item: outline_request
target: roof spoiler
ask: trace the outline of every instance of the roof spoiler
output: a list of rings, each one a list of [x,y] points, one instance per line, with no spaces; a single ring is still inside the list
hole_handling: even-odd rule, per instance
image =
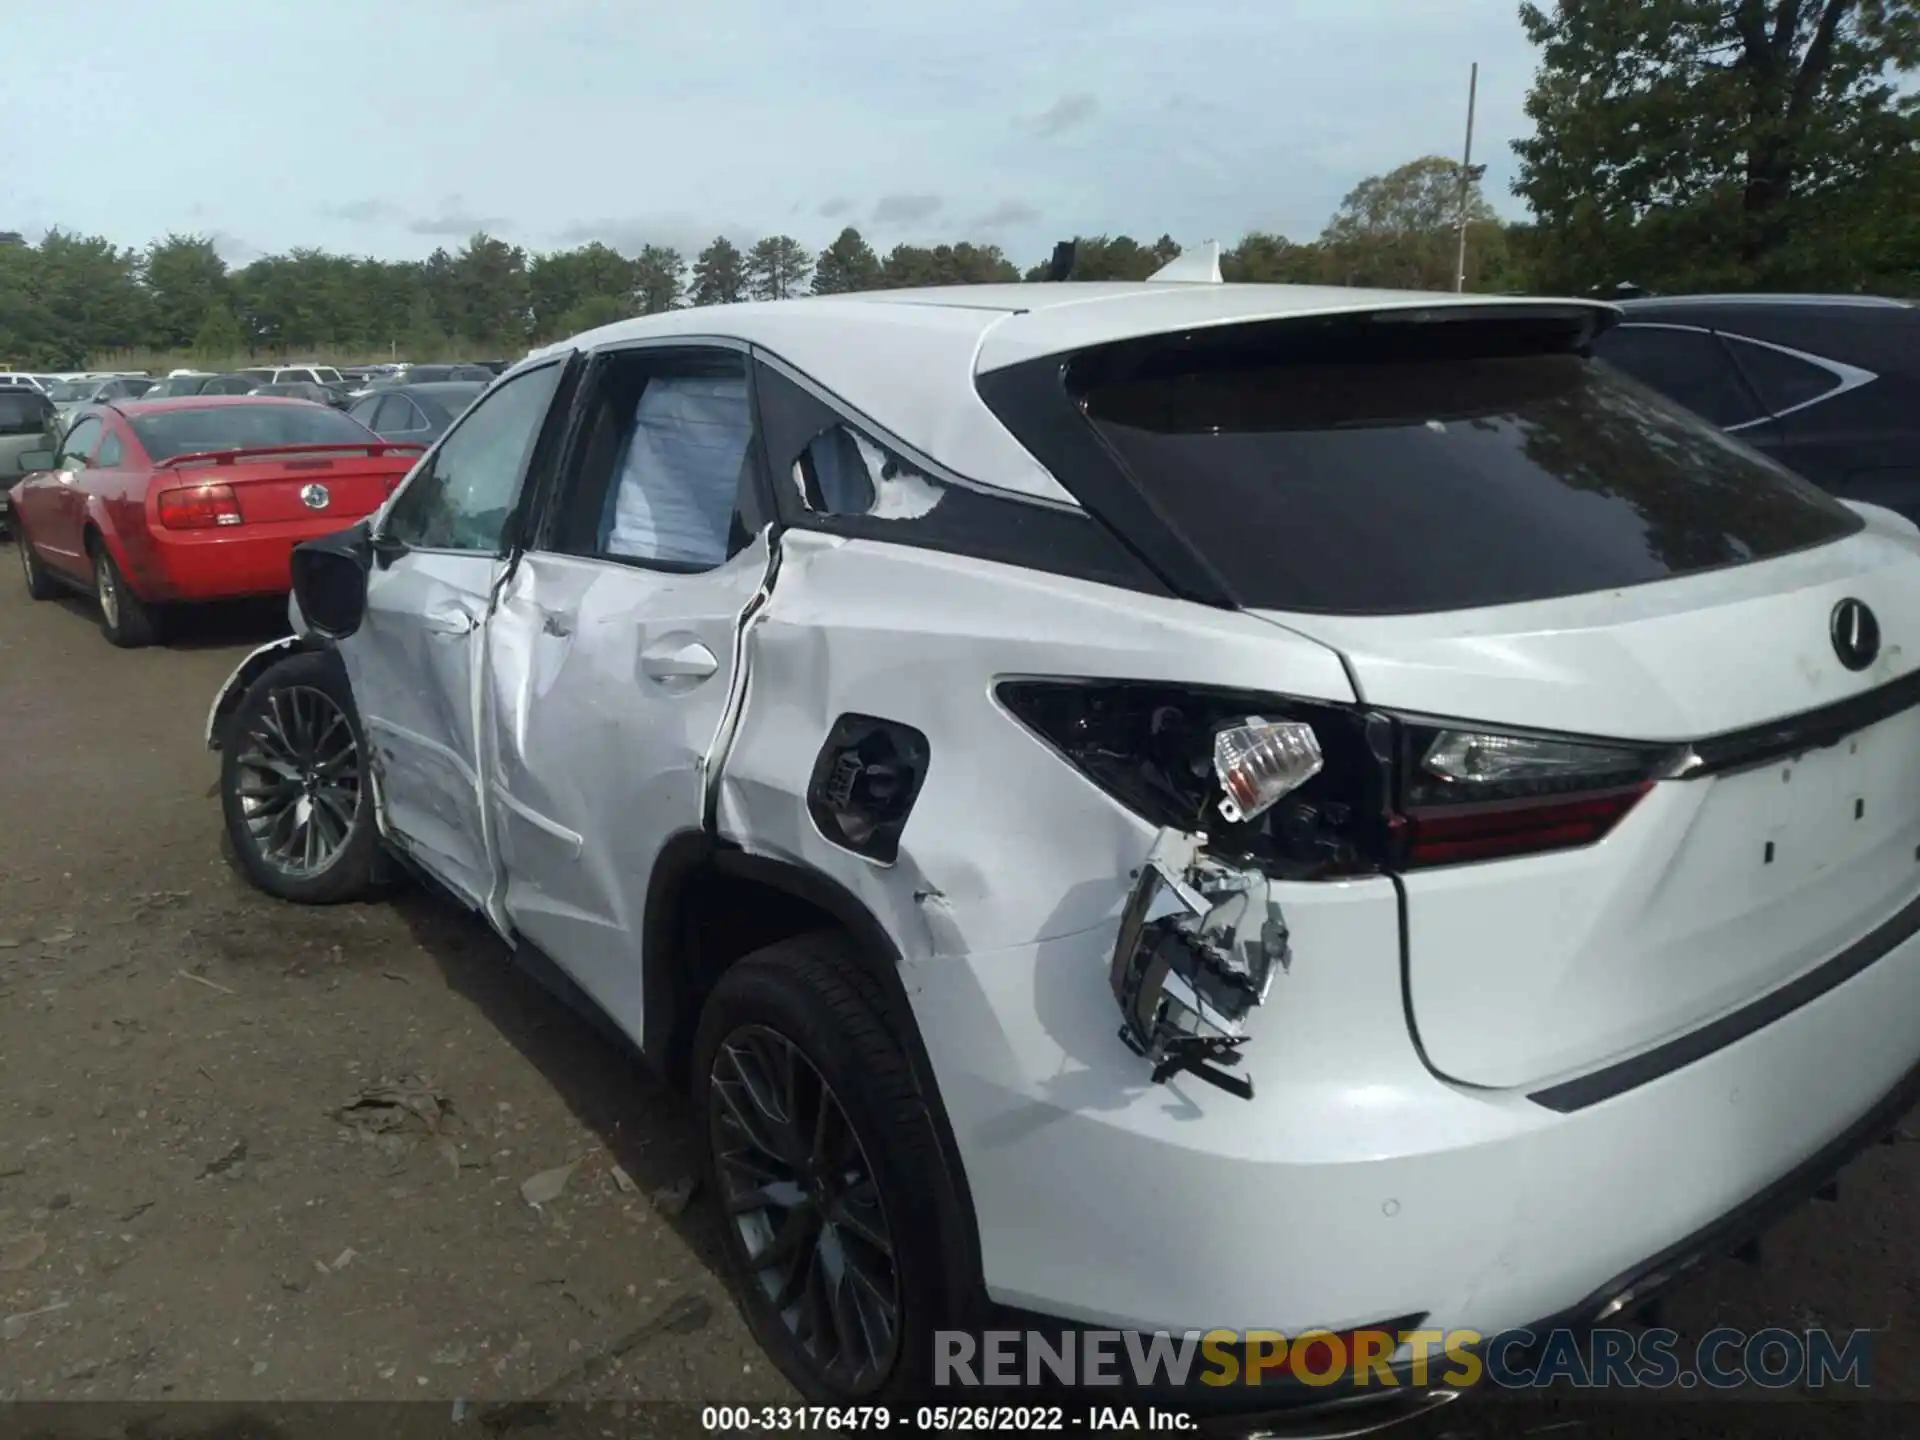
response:
[[[1210,240],[1195,249],[1183,251],[1172,260],[1148,277],[1150,282],[1221,284],[1223,280],[1220,264],[1221,247],[1217,241]]]
[[[156,462],[155,469],[171,469],[197,463],[231,465],[241,461],[295,455],[324,455],[346,453],[363,453],[375,455],[412,451],[423,452],[427,447],[420,443],[370,440],[364,442],[299,444],[234,448],[215,451],[191,452],[171,456]]]

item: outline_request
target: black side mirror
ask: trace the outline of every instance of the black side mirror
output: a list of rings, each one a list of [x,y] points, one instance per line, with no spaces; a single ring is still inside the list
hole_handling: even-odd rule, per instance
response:
[[[291,557],[292,590],[302,616],[311,632],[331,641],[343,640],[358,631],[365,615],[368,577],[374,552],[369,524],[363,522],[347,530],[295,545]]]
[[[410,547],[404,540],[390,534],[383,534],[372,537],[371,546],[374,563],[384,570],[408,552]]]

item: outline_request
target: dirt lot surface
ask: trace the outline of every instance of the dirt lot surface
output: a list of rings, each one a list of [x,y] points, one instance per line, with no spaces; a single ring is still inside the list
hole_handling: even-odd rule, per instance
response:
[[[273,614],[212,617],[166,649],[113,651],[80,601],[27,602],[8,545],[0,553],[0,1112],[0,1401],[427,1399],[476,1403],[538,1396],[781,1403],[793,1396],[756,1349],[715,1274],[715,1219],[703,1196],[682,1209],[673,1191],[695,1171],[686,1104],[653,1086],[631,1060],[508,964],[505,948],[480,924],[421,894],[321,911],[286,908],[253,892],[225,859],[202,726],[215,688],[248,647],[273,634]],[[1721,1265],[1673,1301],[1669,1322],[1695,1335],[1714,1325],[1875,1328],[1874,1393],[1920,1400],[1920,1145],[1872,1149],[1844,1175],[1839,1203],[1807,1208],[1770,1235],[1760,1266]],[[1440,1430],[1478,1429],[1456,1405]],[[1574,1405],[1554,1425],[1582,1423]]]

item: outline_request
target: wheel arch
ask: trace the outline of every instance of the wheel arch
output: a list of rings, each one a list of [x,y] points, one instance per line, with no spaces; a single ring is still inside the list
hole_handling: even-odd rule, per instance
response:
[[[222,747],[225,724],[256,679],[281,660],[297,654],[322,652],[332,649],[325,641],[303,635],[290,635],[263,645],[245,657],[230,675],[216,695],[209,711],[206,730],[207,749],[218,752]]]
[[[747,852],[702,830],[688,829],[671,837],[661,851],[649,884],[642,927],[643,1054],[651,1069],[684,1090],[690,1077],[693,1042],[705,1000],[728,966],[765,945],[821,930],[837,930],[849,938],[854,957],[881,997],[883,1017],[902,1051],[944,1165],[947,1190],[957,1207],[948,1233],[963,1237],[951,1277],[956,1293],[984,1302],[978,1227],[960,1153],[917,1020],[900,974],[900,950],[866,906],[838,881],[801,863]]]
[[[97,497],[90,496],[87,500],[81,534],[83,551],[92,559],[98,548],[104,547],[124,576],[131,573],[128,551],[111,519],[110,513]]]

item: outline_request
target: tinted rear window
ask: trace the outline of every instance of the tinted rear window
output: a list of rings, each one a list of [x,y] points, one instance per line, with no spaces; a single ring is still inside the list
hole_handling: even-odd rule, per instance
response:
[[[230,405],[168,411],[141,416],[129,421],[146,451],[156,461],[183,454],[286,445],[370,443],[373,438],[364,427],[340,412],[307,404],[262,404]]]
[[[0,435],[40,434],[45,431],[53,409],[51,402],[37,393],[9,387],[0,390]]]
[[[1144,347],[1074,365],[1069,377],[1086,415],[1164,516],[1247,607],[1326,613],[1406,613],[1528,601],[1634,585],[1766,558],[1828,542],[1860,529],[1859,517],[1824,493],[1616,371],[1567,351],[1568,340],[1491,325],[1361,325],[1348,323],[1262,327],[1264,334]]]

